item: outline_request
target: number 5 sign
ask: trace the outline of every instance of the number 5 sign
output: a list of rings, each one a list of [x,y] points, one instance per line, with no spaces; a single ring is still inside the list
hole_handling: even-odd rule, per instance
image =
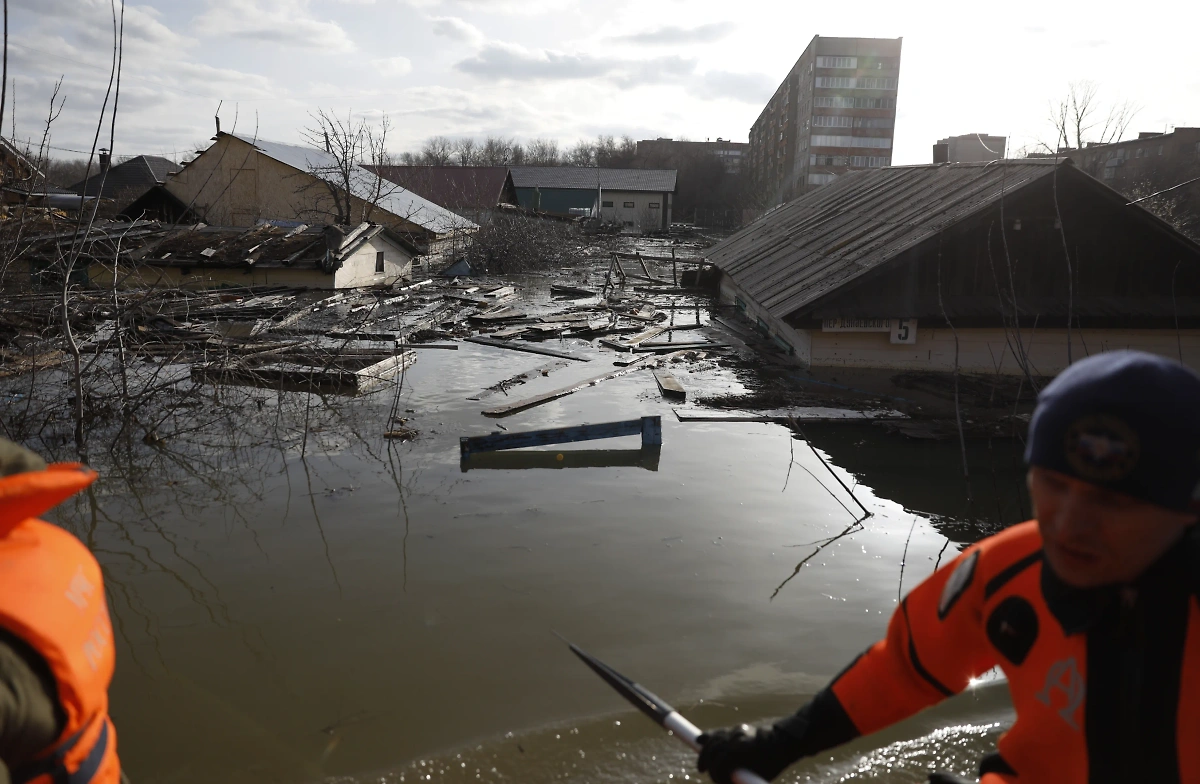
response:
[[[890,343],[895,344],[915,344],[917,339],[917,319],[891,319]]]

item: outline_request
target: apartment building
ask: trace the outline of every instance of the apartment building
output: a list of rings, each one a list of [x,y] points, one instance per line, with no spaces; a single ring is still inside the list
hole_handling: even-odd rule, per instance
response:
[[[1006,137],[974,133],[941,139],[933,145],[933,163],[962,163],[987,162],[1004,159],[1007,142]]]
[[[751,128],[747,163],[757,190],[767,206],[778,204],[829,182],[848,171],[891,166],[902,39],[843,38],[815,36]]]
[[[661,137],[653,140],[642,140],[637,142],[636,157],[643,164],[649,162],[655,165],[676,165],[683,159],[697,155],[709,155],[717,159],[728,174],[739,174],[743,167],[743,161],[749,149],[748,143],[734,142],[719,137],[714,141],[697,141],[677,140]]]

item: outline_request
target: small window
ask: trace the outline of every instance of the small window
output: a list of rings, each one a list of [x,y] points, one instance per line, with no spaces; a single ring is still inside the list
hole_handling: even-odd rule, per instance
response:
[[[746,302],[739,297],[735,297],[735,302],[736,308],[740,311],[744,313],[746,310]]]
[[[658,202],[651,202],[647,205],[649,209],[660,209],[660,203]]]
[[[615,205],[613,201],[603,201],[602,203],[602,207],[605,208],[611,208]]]
[[[632,208],[636,207],[635,202],[629,201],[625,201],[627,202],[623,202],[623,207],[626,208]]]
[[[756,327],[759,332],[765,336],[770,334],[770,330],[769,324],[765,320],[760,317],[756,318]]]
[[[377,251],[375,259],[375,273],[383,273],[385,268],[384,263],[385,253],[382,251]]]

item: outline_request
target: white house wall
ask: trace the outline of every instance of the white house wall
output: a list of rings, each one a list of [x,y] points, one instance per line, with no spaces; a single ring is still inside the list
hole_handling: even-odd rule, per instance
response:
[[[611,202],[613,207],[601,207],[600,214],[601,219],[607,221],[616,221],[626,224],[630,224],[639,229],[658,229],[671,223],[671,194],[609,190],[603,190],[601,199],[602,203]],[[658,204],[659,208],[651,209],[650,204]],[[625,207],[625,203],[633,203],[634,207]]]
[[[771,315],[723,274],[720,285],[720,301],[736,306],[761,332],[781,346],[791,345],[790,360],[802,366],[938,371],[951,372],[955,369],[955,335],[949,328],[917,325],[916,344],[892,344],[889,332],[825,332],[819,329],[797,329]],[[1012,350],[1020,344],[1034,375],[1053,376],[1067,367],[1067,329],[1022,328],[1019,342],[1014,331],[1001,328],[963,328],[958,330],[958,367],[962,372],[1020,375],[1024,373]],[[1072,331],[1072,360],[1095,353],[1121,349],[1136,349],[1183,361],[1189,367],[1200,369],[1200,329],[1076,329]]]
[[[387,240],[381,235],[377,235],[344,260],[341,267],[334,272],[334,287],[339,289],[392,284],[403,278],[412,278],[412,255],[402,247]],[[384,252],[384,271],[380,273],[375,272],[376,254],[379,250]]]
[[[818,329],[808,330],[811,342],[811,365],[821,367],[872,368],[903,370],[953,371],[955,364],[955,341],[953,332],[947,327],[922,327],[918,324],[916,343],[911,345],[892,344],[888,332],[823,332]],[[1023,371],[1012,349],[1022,344],[1034,375],[1053,376],[1067,367],[1066,329],[1022,329],[1019,343],[1014,332],[998,328],[967,328],[958,330],[958,362],[960,371],[1022,375]],[[1120,349],[1137,349],[1176,359],[1182,358],[1185,365],[1200,369],[1200,330],[1146,329],[1074,329],[1072,333],[1072,358],[1077,360],[1090,354]]]

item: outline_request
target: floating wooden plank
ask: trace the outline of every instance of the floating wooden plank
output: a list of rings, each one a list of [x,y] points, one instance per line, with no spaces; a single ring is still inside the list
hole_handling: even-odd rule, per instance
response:
[[[620,351],[633,351],[636,347],[649,340],[668,331],[668,327],[664,326],[656,326],[642,332],[631,337],[624,341],[601,339],[601,343]]]
[[[639,419],[511,433],[498,433],[482,436],[460,438],[460,450],[463,458],[475,453],[595,440],[641,434],[643,447],[662,445],[661,416],[647,416]]]
[[[600,296],[597,292],[582,288],[566,285],[556,284],[552,284],[550,288],[551,294],[553,296],[567,297],[573,299]]]
[[[625,357],[614,360],[614,365],[624,367],[638,365],[646,365],[657,362],[660,358],[648,353],[639,356],[631,354]]]
[[[496,339],[513,337],[529,331],[530,325],[520,325],[505,328],[489,333],[489,336]]]
[[[504,417],[568,395],[578,391],[641,369],[643,363],[637,363],[624,368],[581,381],[565,387],[502,406],[483,410],[483,415],[495,417]]]
[[[501,306],[503,307],[482,313],[474,314],[468,317],[471,321],[500,321],[526,318],[526,313],[507,306]]]
[[[529,353],[537,354],[578,361],[589,361],[589,358],[568,353],[510,341],[498,340],[483,336],[473,336],[463,339],[468,342]]]
[[[507,389],[519,386],[529,380],[542,376],[547,376],[554,371],[570,365],[570,361],[562,360],[556,360],[531,370],[517,375],[492,385],[466,399],[476,401],[486,399],[499,394],[507,394]]]
[[[516,289],[511,286],[502,286],[484,293],[484,297],[494,299],[498,299],[510,296],[516,294]]]
[[[586,321],[590,318],[587,312],[578,312],[574,313],[562,313],[539,317],[539,321],[546,323],[573,322],[579,322]]]
[[[641,449],[617,450],[566,450],[559,452],[548,450],[523,450],[475,453],[461,460],[460,465],[462,472],[481,469],[498,469],[505,470],[584,468],[609,467],[640,467],[650,471],[658,471],[661,449],[657,447],[646,447]]]
[[[699,350],[720,349],[729,348],[730,344],[707,342],[686,342],[667,343],[657,342],[655,343],[644,343],[634,348],[634,352],[644,352],[690,350]]]
[[[673,375],[664,370],[654,370],[653,372],[661,393],[664,398],[680,400],[686,400],[686,390]]]
[[[484,306],[491,307],[494,303],[482,298],[476,297],[472,297],[461,294],[448,293],[444,293],[442,298],[450,300],[463,302],[480,306]]]
[[[808,422],[868,421],[907,418],[903,413],[893,410],[874,410],[860,411],[821,407],[800,407],[786,412],[759,412],[710,410],[702,409],[672,409],[680,422],[758,422],[786,424],[791,419]]]

